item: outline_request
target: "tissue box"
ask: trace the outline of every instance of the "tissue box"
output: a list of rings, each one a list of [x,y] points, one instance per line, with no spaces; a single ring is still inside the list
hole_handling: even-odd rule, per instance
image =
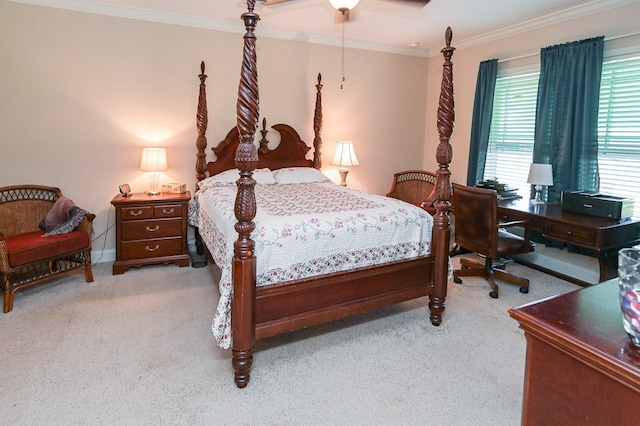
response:
[[[186,193],[186,184],[172,183],[162,184],[162,192],[165,193],[172,193],[177,194]]]

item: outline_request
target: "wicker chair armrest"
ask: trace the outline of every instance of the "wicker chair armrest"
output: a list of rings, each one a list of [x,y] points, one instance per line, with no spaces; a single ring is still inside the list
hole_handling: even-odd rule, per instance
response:
[[[8,251],[6,245],[5,239],[3,234],[0,233],[1,238],[0,239],[0,271],[4,272],[9,270],[10,268],[8,256]]]
[[[95,218],[95,214],[89,213],[87,213],[81,222],[76,229],[77,230],[85,232],[91,237],[92,233],[92,223]]]

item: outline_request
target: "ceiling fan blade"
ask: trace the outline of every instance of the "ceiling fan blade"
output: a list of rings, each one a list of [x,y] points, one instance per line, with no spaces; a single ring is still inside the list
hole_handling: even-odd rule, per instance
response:
[[[269,6],[286,2],[291,1],[289,0],[258,0],[261,1],[264,5]]]
[[[424,7],[431,0],[384,0],[384,1],[396,3],[405,3],[405,6],[420,8]]]

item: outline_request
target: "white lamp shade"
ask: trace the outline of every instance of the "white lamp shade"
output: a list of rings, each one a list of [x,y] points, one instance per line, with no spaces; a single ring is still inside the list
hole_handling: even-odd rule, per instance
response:
[[[351,166],[355,166],[359,165],[353,146],[352,141],[339,141],[337,143],[335,152],[332,164],[343,167]]]
[[[349,9],[349,10],[356,6],[358,4],[359,0],[329,0],[331,4],[334,8],[338,10],[343,9]]]
[[[534,163],[531,164],[528,176],[527,183],[535,185],[553,186],[553,175],[552,166],[549,164],[540,164]]]
[[[166,148],[144,148],[142,154],[141,162],[140,166],[140,170],[150,172],[156,172],[163,171],[167,170],[167,163]]]

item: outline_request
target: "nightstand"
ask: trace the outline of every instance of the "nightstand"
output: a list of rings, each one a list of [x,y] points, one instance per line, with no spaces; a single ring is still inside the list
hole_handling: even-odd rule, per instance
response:
[[[127,197],[117,195],[110,203],[114,205],[116,212],[116,259],[113,265],[112,274],[121,274],[126,272],[129,268],[161,263],[174,263],[180,266],[188,266],[190,261],[187,249],[187,215],[188,203],[191,197],[190,192],[182,194],[168,194],[164,193],[154,196],[150,196],[144,193],[135,193]]]

